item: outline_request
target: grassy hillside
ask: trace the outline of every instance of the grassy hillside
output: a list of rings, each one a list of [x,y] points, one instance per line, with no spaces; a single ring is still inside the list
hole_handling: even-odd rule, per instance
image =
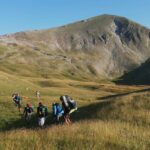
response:
[[[125,18],[107,15],[103,15],[68,25],[58,28],[39,31],[25,32],[18,33],[11,35],[0,36],[0,128],[0,150],[26,150],[30,149],[43,150],[100,150],[98,149],[107,150],[148,150],[150,146],[149,136],[150,138],[150,101],[149,103],[150,90],[150,86],[138,86],[116,85],[109,81],[115,78],[133,70],[135,67],[139,66],[150,57],[150,43],[149,30]],[[51,116],[51,106],[53,102],[59,102],[59,97],[64,94],[73,97],[77,102],[79,109],[72,116],[73,123],[69,126],[65,125],[54,125]],[[37,89],[41,94],[41,101],[48,106],[49,114],[46,122],[46,126],[43,130],[38,128],[36,114],[34,114],[31,125],[27,125],[22,117],[22,111],[27,102],[35,105],[35,111],[39,102],[35,96]],[[12,101],[11,96],[13,92],[17,92],[23,97],[21,114]],[[139,76],[143,79],[142,69],[136,70],[133,74],[137,74],[141,70]],[[132,72],[126,79],[129,83],[132,79]],[[145,74],[148,69],[148,65],[143,65]]]
[[[0,70],[3,69],[4,71],[19,72],[19,74],[29,76],[34,75],[32,76],[40,75],[42,71],[46,77],[50,74],[55,70],[55,74],[60,74],[64,76],[71,77],[78,79],[90,79],[94,78],[99,79],[112,79],[120,76],[127,72],[131,71],[140,65],[147,60],[150,56],[150,38],[149,36],[150,30],[134,22],[127,19],[127,18],[109,15],[102,15],[70,24],[57,28],[44,30],[25,32],[21,32],[9,35],[0,36],[0,61],[1,63]],[[19,70],[16,68],[23,68],[24,67],[24,71]],[[33,70],[33,74],[31,74],[31,70]]]
[[[149,117],[150,119],[149,87],[144,87],[118,86],[108,83],[101,84],[97,82],[89,82],[65,79],[48,79],[40,78],[22,77],[10,75],[1,72],[1,90],[0,103],[1,105],[0,110],[1,114],[0,121],[0,149],[9,150],[17,150],[24,149],[22,150],[31,149],[50,149],[54,150],[61,149],[67,150],[71,149],[76,150],[81,149],[85,150],[90,149],[97,150],[101,149],[112,150],[128,149],[139,150],[147,150],[150,144],[149,139],[150,133],[148,132],[150,126]],[[12,102],[11,97],[11,93],[14,91],[18,91],[23,97],[22,105],[24,106],[28,102],[32,103],[37,107],[38,102],[34,95],[35,90],[40,90],[42,97],[41,101],[48,106],[50,113],[51,111],[51,106],[52,102],[57,101],[59,102],[59,96],[63,94],[69,94],[77,100],[79,110],[72,115],[73,124],[69,126],[65,125],[60,125],[60,126],[52,124],[52,119],[49,113],[47,120],[45,129],[40,129],[37,127],[36,116],[33,117],[33,122],[31,125],[27,125],[15,106]]]

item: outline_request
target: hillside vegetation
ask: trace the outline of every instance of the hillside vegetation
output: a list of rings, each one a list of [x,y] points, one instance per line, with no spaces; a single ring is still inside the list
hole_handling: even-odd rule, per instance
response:
[[[37,150],[99,150],[148,150],[150,146],[150,98],[149,74],[148,70],[150,53],[150,30],[134,22],[122,17],[107,15],[102,15],[57,28],[44,30],[25,32],[20,32],[10,35],[6,35],[0,36],[0,129],[0,150],[26,150],[30,149]],[[51,115],[51,106],[53,102],[59,102],[60,95],[69,95],[77,101],[78,109],[72,116],[73,123],[69,126],[65,124],[61,125],[57,125],[53,123]],[[35,96],[37,89],[41,94],[41,101],[48,106],[49,115],[46,121],[46,125],[44,129],[40,129],[37,125],[36,108],[39,102]],[[35,112],[33,116],[31,125],[27,125],[22,115],[23,108],[28,103],[35,105]],[[22,97],[22,109],[20,113],[12,101],[11,94],[17,91]],[[124,85],[120,84],[132,84],[132,86]]]
[[[122,149],[145,150],[149,148],[150,143],[149,139],[150,135],[149,128],[150,130],[150,116],[149,87],[118,86],[111,84],[102,84],[91,82],[87,82],[71,80],[49,80],[50,87],[46,86],[44,87],[39,82],[42,78],[32,79],[35,83],[28,82],[29,79],[24,81],[16,78],[12,82],[13,87],[7,85],[7,88],[2,90],[3,96],[0,97],[1,101],[0,113],[1,111],[0,126],[0,138],[1,136],[0,145],[0,149],[9,150],[27,150],[27,148],[40,150],[41,149],[50,149],[54,150],[61,149],[67,150],[71,149],[76,150],[81,149],[85,150],[89,149],[97,150],[102,149],[107,150],[111,149],[118,150]],[[47,118],[46,127],[45,129],[38,129],[36,116],[33,117],[32,124],[27,125],[14,104],[12,103],[10,91],[18,90],[23,97],[22,105],[25,106],[26,102],[34,104],[36,110],[38,102],[34,95],[34,90],[38,88],[41,91],[43,103],[48,106],[49,112],[51,114],[51,106],[52,102],[57,101],[59,102],[59,96],[64,93],[73,96],[77,101],[79,109],[72,116],[73,124],[69,126],[67,125],[55,125],[52,121],[51,115]],[[5,81],[3,78],[3,85],[6,85]]]
[[[84,20],[57,28],[44,30],[25,32],[21,32],[10,35],[5,35],[0,37],[0,48],[1,58],[0,56],[1,67],[0,69],[8,72],[17,72],[24,76],[30,76],[41,75],[47,77],[50,73],[60,74],[64,76],[71,77],[78,79],[113,79],[119,77],[125,73],[129,72],[138,67],[147,60],[150,56],[150,30],[134,22],[122,17],[107,15],[103,15]],[[21,68],[25,68],[22,72]],[[33,74],[31,74],[31,70],[33,70]]]

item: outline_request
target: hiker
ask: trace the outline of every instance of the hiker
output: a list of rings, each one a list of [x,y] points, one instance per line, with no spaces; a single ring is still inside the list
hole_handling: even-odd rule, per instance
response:
[[[61,123],[62,123],[60,119],[62,118],[64,114],[64,110],[62,108],[59,103],[53,103],[52,105],[52,109],[53,113],[52,111],[53,117],[57,124],[58,122],[58,124]]]
[[[66,124],[70,124],[71,122],[70,118],[70,114],[77,110],[77,106],[75,100],[73,100],[70,96],[66,95],[65,96],[61,96],[60,99],[61,103],[62,101],[62,106],[64,110],[64,117]]]
[[[18,93],[14,93],[13,95],[12,93],[12,97],[14,102],[18,108],[20,113],[21,109],[21,98]]]
[[[33,112],[34,112],[33,108],[34,107],[29,104],[28,103],[24,109],[23,115],[25,118],[25,119],[27,122],[28,124],[30,122]]]
[[[40,92],[38,91],[36,91],[35,94],[38,100],[40,100]]]
[[[40,102],[38,108],[37,109],[38,121],[38,125],[41,127],[43,127],[45,123],[46,118],[48,114],[47,107],[45,106]]]

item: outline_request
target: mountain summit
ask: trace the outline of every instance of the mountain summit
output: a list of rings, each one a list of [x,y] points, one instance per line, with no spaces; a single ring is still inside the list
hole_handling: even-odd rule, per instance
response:
[[[125,73],[129,72],[138,67],[143,63],[147,61],[150,57],[150,30],[134,22],[127,19],[127,18],[109,15],[102,15],[67,25],[57,28],[50,29],[44,30],[40,30],[25,32],[19,32],[14,34],[1,36],[0,39],[0,58],[1,64],[0,68],[2,71],[13,72],[16,65],[21,68],[24,67],[24,71],[20,71],[16,69],[15,71],[25,76],[34,75],[38,72],[40,75],[41,69],[47,77],[51,74],[59,74],[72,77],[71,76],[83,78],[97,78],[102,79],[106,78],[111,79],[116,78],[121,76]],[[32,74],[29,72],[35,72]]]

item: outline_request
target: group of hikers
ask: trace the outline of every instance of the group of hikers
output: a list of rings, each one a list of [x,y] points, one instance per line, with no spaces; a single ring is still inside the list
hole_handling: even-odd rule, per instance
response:
[[[70,114],[77,110],[77,106],[76,101],[71,98],[70,96],[66,95],[60,97],[61,106],[59,103],[53,103],[52,106],[52,113],[53,121],[58,124],[65,122],[66,124],[70,124],[71,123]],[[38,124],[40,127],[43,127],[45,123],[45,121],[48,115],[48,110],[47,106],[43,105],[42,101],[41,103],[40,101],[37,108],[37,112]],[[34,112],[34,106],[28,103],[27,103],[25,107],[24,108],[23,115],[28,124],[30,121]],[[21,98],[18,93],[14,93],[12,96],[12,98],[15,104],[18,108],[21,113]]]

